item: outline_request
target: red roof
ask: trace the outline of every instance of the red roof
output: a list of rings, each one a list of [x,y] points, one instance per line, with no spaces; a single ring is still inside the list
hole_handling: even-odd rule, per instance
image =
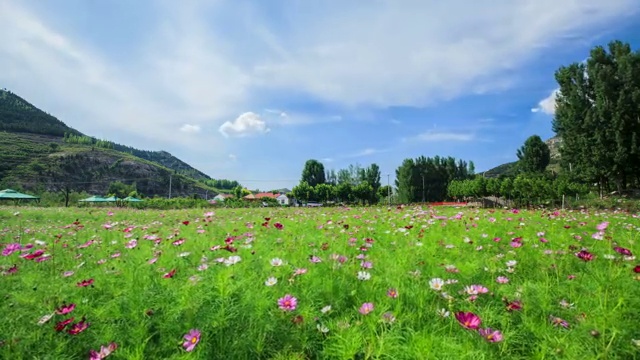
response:
[[[254,194],[255,198],[272,198],[274,199],[278,197],[279,196],[278,194],[274,194],[269,192],[264,192],[260,193]]]

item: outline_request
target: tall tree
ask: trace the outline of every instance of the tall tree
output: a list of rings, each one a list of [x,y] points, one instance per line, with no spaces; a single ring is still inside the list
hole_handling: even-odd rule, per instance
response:
[[[562,166],[572,172],[572,176],[580,178],[586,182],[598,182],[601,192],[608,190],[609,184],[615,183],[618,190],[622,190],[631,182],[640,183],[640,153],[639,145],[640,129],[640,53],[631,51],[629,44],[615,41],[608,44],[608,50],[601,46],[594,47],[586,63],[576,63],[561,67],[554,75],[560,87],[556,100],[556,111],[552,129],[564,140],[560,149]]]
[[[302,174],[301,182],[306,182],[309,186],[313,187],[319,184],[325,183],[325,172],[324,165],[319,161],[314,159],[306,160]]]
[[[550,151],[548,146],[537,134],[529,137],[521,148],[517,150],[517,156],[519,160],[518,165],[523,172],[530,173],[540,173],[544,172],[550,161]]]
[[[396,176],[395,185],[397,189],[398,199],[399,203],[409,203],[414,201],[414,183],[415,163],[413,159],[409,158],[404,160],[398,169],[396,169]]]

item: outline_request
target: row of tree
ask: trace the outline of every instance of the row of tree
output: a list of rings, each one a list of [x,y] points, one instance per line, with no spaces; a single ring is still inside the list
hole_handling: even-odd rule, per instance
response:
[[[324,165],[317,160],[311,159],[306,162],[302,172],[301,183],[292,189],[293,197],[302,202],[314,201],[326,202],[355,202],[363,204],[374,204],[390,194],[390,188],[381,185],[381,174],[379,166],[374,163],[364,169],[358,164],[352,165],[344,169],[325,171]]]

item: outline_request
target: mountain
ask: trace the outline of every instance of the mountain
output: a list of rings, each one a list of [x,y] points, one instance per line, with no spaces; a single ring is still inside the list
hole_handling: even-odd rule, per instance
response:
[[[215,194],[217,190],[203,183],[212,178],[165,151],[145,151],[84,135],[79,131],[68,126],[53,116],[44,112],[10,91],[0,90],[0,187],[15,187],[24,189],[53,191],[63,189],[77,191],[85,191],[96,194],[105,194],[112,182],[119,181],[126,184],[135,183],[139,193],[148,196],[168,196],[170,186],[172,196],[190,196],[197,194],[203,197]]]
[[[556,172],[560,172],[560,153],[559,149],[562,143],[562,138],[555,136],[545,141],[550,150],[550,163],[547,167],[547,170],[551,170]],[[502,176],[509,176],[514,175],[516,171],[517,161],[505,163],[484,172],[484,176],[487,178],[496,178]]]

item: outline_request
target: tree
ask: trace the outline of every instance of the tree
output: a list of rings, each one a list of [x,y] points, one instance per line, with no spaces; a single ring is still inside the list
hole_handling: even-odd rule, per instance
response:
[[[292,188],[292,193],[294,197],[295,198],[303,202],[307,202],[312,199],[314,198],[314,188],[307,183],[306,181],[302,181],[300,184]]]
[[[395,184],[397,189],[398,195],[398,201],[401,203],[411,203],[414,199],[414,183],[415,163],[413,159],[408,158],[404,160],[398,169],[396,169],[396,177]]]
[[[548,146],[537,134],[529,137],[521,148],[517,150],[517,156],[519,160],[518,165],[521,171],[528,173],[540,173],[544,172],[550,161],[550,151]]]
[[[326,202],[332,201],[334,199],[336,192],[335,186],[325,183],[323,184],[319,184],[315,186],[314,191],[314,192],[317,197],[319,201]]]
[[[570,169],[574,176],[588,183],[597,182],[601,193],[608,190],[610,183],[615,183],[618,190],[623,190],[629,183],[640,184],[640,121],[640,52],[632,52],[629,44],[618,41],[614,41],[608,44],[608,50],[601,46],[593,48],[586,63],[574,63],[556,70],[555,77],[559,85],[553,129],[562,139],[563,143],[560,149],[562,166],[566,170]]]
[[[301,182],[306,182],[309,186],[313,187],[319,184],[325,183],[325,174],[324,165],[317,160],[311,159],[307,160],[303,168]]]

